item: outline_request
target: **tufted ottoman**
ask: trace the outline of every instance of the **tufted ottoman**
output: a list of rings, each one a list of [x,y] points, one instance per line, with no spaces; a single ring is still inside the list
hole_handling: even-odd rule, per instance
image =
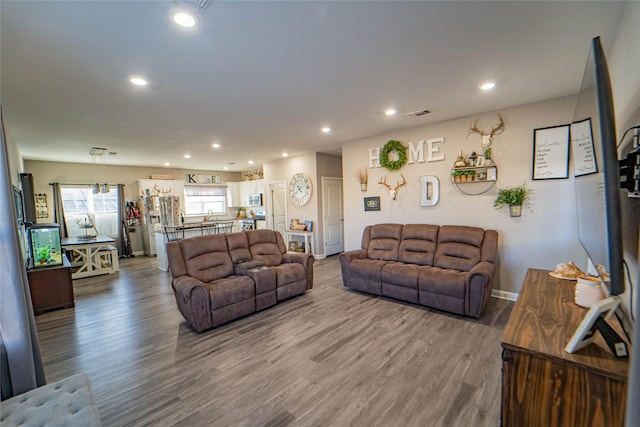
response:
[[[80,426],[84,427],[101,426],[100,417],[92,393],[88,377],[84,374],[78,374],[59,381],[39,387],[1,402],[0,414],[1,412],[0,426],[4,427],[15,426],[38,426],[57,427]]]

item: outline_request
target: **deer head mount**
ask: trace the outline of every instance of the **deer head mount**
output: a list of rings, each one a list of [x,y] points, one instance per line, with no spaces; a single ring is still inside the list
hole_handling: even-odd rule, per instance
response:
[[[482,137],[482,147],[486,149],[491,146],[493,137],[503,132],[505,128],[505,124],[503,119],[498,112],[499,123],[492,127],[491,131],[488,134],[478,128],[476,119],[472,124],[471,123],[470,132],[474,132],[480,134]]]
[[[403,175],[401,175],[402,181],[398,181],[395,187],[393,188],[388,184],[386,182],[386,176],[383,176],[378,183],[385,186],[388,190],[389,191],[389,195],[392,200],[396,200],[397,192],[397,190],[401,187],[406,185],[406,181]]]
[[[167,189],[167,190],[160,188],[159,184],[157,183],[153,186],[154,190],[158,195],[163,194],[171,193],[172,191],[172,189]]]

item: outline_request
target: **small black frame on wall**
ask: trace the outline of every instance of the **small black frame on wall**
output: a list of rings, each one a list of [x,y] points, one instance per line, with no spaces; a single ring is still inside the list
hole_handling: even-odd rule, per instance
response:
[[[378,196],[374,197],[365,197],[364,200],[364,211],[380,211],[380,198],[381,197]]]

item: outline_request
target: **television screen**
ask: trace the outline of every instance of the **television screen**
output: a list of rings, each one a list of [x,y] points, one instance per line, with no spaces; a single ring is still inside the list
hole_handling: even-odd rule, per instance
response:
[[[618,295],[624,292],[624,285],[622,235],[619,183],[620,179],[616,143],[616,136],[612,95],[606,59],[598,36],[593,41],[574,115],[571,129],[573,170],[575,178],[579,238],[591,261],[597,269],[605,290],[611,295]]]

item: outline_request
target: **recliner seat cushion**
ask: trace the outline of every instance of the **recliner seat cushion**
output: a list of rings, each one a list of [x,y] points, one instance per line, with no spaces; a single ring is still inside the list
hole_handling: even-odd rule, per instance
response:
[[[405,287],[417,289],[418,287],[418,280],[421,273],[424,268],[430,268],[417,265],[401,263],[402,262],[389,262],[382,267],[381,276],[381,282],[393,284]]]
[[[441,226],[438,235],[438,241],[434,261],[434,266],[446,269],[451,269],[464,272],[468,272],[480,261],[481,249],[485,232],[483,229],[475,227],[459,226]]]
[[[206,283],[232,275],[234,272],[233,263],[229,254],[226,240],[224,235],[208,235],[189,239],[185,239],[178,242],[181,247],[186,269],[188,275]]]
[[[247,276],[231,276],[226,278],[215,281],[209,284],[208,288],[212,310],[227,306],[249,299],[255,298],[255,285],[252,279]]]
[[[270,267],[275,271],[276,279],[276,287],[288,284],[294,282],[306,279],[306,272],[304,266],[301,264],[290,263],[292,264],[283,264]]]
[[[388,263],[388,261],[381,260],[361,259],[354,259],[351,264],[350,268],[351,272],[351,276],[359,279],[379,281],[381,280],[381,271],[384,265]]]
[[[371,226],[368,243],[367,244],[367,257],[370,259],[375,260],[398,261],[398,250],[402,234],[402,224],[379,224],[377,225]]]
[[[250,254],[251,252],[252,259],[263,261],[268,266],[274,266],[282,264],[282,249],[278,244],[276,233],[272,230],[253,230],[246,233],[248,239]]]
[[[465,298],[466,294],[466,281],[467,273],[459,271],[447,269],[433,268],[421,272],[418,281],[418,286],[421,291],[427,291],[459,298]]]
[[[398,260],[404,263],[408,263],[422,265],[433,266],[434,257],[436,249],[439,227],[434,225],[418,224],[408,224],[403,226],[402,233],[402,239],[399,247]]]

